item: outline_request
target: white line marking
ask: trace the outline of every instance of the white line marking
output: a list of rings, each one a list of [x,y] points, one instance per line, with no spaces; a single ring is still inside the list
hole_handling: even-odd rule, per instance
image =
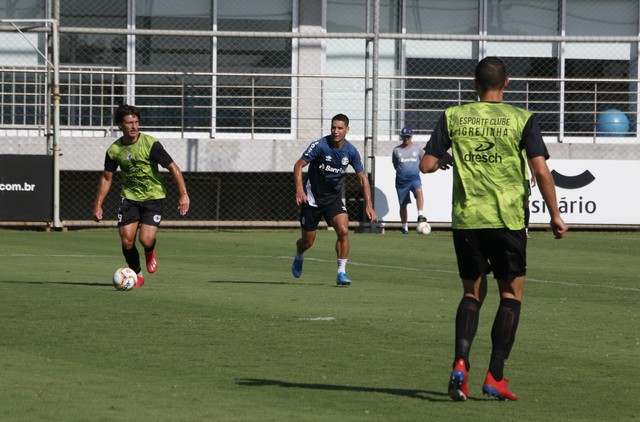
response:
[[[336,319],[337,318],[333,317],[327,316],[329,317],[300,317],[299,320],[308,321],[332,321]]]
[[[640,292],[640,288],[615,286],[598,284],[585,284],[552,280],[546,280],[527,277],[526,281],[529,282],[568,286],[609,289],[621,291]],[[438,273],[457,275],[457,271],[439,269],[423,268],[417,268],[401,266],[363,263],[349,261],[349,265],[375,268],[392,269],[407,271]],[[23,254],[11,253],[1,254],[0,252],[0,257],[60,257],[83,258],[110,257],[116,255],[100,255],[78,254]],[[237,258],[256,259],[274,259],[293,260],[292,256],[253,255],[217,255],[216,258],[229,258],[233,257]],[[318,258],[306,257],[304,261],[312,261],[326,263],[335,262],[332,260],[320,259]],[[181,255],[169,255],[173,257],[178,257]],[[209,258],[213,256],[210,255],[202,255]],[[195,255],[189,255],[191,258]]]

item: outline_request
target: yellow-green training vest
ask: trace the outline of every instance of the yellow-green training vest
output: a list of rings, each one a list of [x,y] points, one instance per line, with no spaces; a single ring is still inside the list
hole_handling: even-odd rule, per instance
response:
[[[505,103],[476,102],[449,108],[445,110],[448,132],[452,145],[452,154],[454,158],[453,175],[453,191],[452,228],[460,229],[507,228],[515,231],[524,228],[524,206],[529,195],[528,167],[525,149],[520,146],[524,128],[532,113]]]
[[[109,157],[118,163],[121,170],[122,186],[121,196],[129,200],[140,201],[162,199],[166,197],[166,191],[162,181],[162,177],[158,167],[158,163],[150,159],[150,154],[153,143],[158,142],[155,138],[140,132],[137,142],[130,145],[123,144],[121,137],[108,148],[107,153]]]

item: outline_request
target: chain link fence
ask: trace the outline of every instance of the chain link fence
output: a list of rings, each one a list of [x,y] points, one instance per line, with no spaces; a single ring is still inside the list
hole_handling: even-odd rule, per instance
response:
[[[164,224],[204,226],[211,225],[297,226],[292,167],[309,143],[328,133],[331,116],[343,112],[351,118],[349,138],[360,149],[375,188],[375,156],[390,155],[402,125],[412,124],[417,142],[426,142],[443,108],[475,100],[471,79],[478,58],[496,54],[505,60],[512,80],[504,100],[534,112],[555,155],[576,159],[640,159],[638,135],[638,1],[618,0],[613,6],[604,1],[543,1],[535,7],[516,0],[431,2],[305,0],[156,2],[149,0],[37,0],[9,1],[0,4],[0,88],[0,154],[51,154],[54,140],[59,146],[60,218],[66,225],[91,225],[91,210],[107,147],[120,135],[111,118],[118,104],[135,104],[142,109],[141,130],[157,137],[184,171],[193,206],[186,218],[177,216],[174,185],[167,173],[169,194]],[[60,80],[59,139],[53,140],[52,81],[53,54],[57,56]],[[353,174],[348,174],[345,195],[353,222],[362,219],[360,188]],[[105,205],[105,213],[115,218],[119,188],[117,178]],[[53,20],[59,23],[59,45],[53,45]]]

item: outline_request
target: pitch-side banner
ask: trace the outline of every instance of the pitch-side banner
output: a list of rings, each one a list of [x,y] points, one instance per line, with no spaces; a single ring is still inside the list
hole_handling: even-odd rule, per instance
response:
[[[53,184],[52,180],[53,168],[53,160],[51,156],[43,155],[0,155],[0,221],[52,221],[53,195]]]
[[[564,221],[569,224],[618,225],[640,225],[640,195],[636,194],[636,181],[640,180],[640,161],[624,160],[560,160],[549,159],[548,165],[554,177],[558,202]],[[451,223],[452,173],[451,169],[421,176],[425,201],[425,214],[430,222]],[[395,187],[395,173],[390,156],[376,156],[375,192],[374,205],[380,221],[393,222],[400,222],[398,199]],[[537,187],[533,187],[530,199],[531,223],[549,223],[549,215],[541,195]],[[417,215],[415,201],[412,195],[412,204],[408,206],[409,221],[416,221]]]

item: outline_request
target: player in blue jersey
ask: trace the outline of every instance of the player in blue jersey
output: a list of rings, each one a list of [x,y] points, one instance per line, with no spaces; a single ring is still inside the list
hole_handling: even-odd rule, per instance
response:
[[[342,197],[342,187],[348,166],[352,167],[357,174],[363,192],[366,216],[372,221],[377,221],[377,216],[372,205],[370,185],[358,150],[346,138],[349,128],[349,118],[343,114],[338,114],[331,119],[331,134],[311,143],[294,166],[294,175],[296,191],[296,203],[301,206],[300,218],[301,236],[296,243],[296,253],[292,267],[292,273],[297,279],[301,276],[305,251],[312,247],[315,239],[319,222],[323,218],[335,231],[337,236],[336,249],[338,267],[336,282],[337,286],[347,286],[352,283],[346,274],[346,266],[349,252],[348,223],[348,213]],[[306,182],[303,183],[302,169],[309,165]]]
[[[412,192],[416,200],[418,216],[418,222],[427,222],[423,209],[424,204],[422,186],[420,175],[419,164],[424,154],[424,148],[412,142],[413,134],[412,126],[405,126],[401,131],[400,136],[403,143],[395,147],[392,154],[392,162],[396,172],[395,185],[400,207],[400,214],[402,226],[401,231],[404,235],[409,232],[408,223],[408,206],[411,202],[411,194]]]

